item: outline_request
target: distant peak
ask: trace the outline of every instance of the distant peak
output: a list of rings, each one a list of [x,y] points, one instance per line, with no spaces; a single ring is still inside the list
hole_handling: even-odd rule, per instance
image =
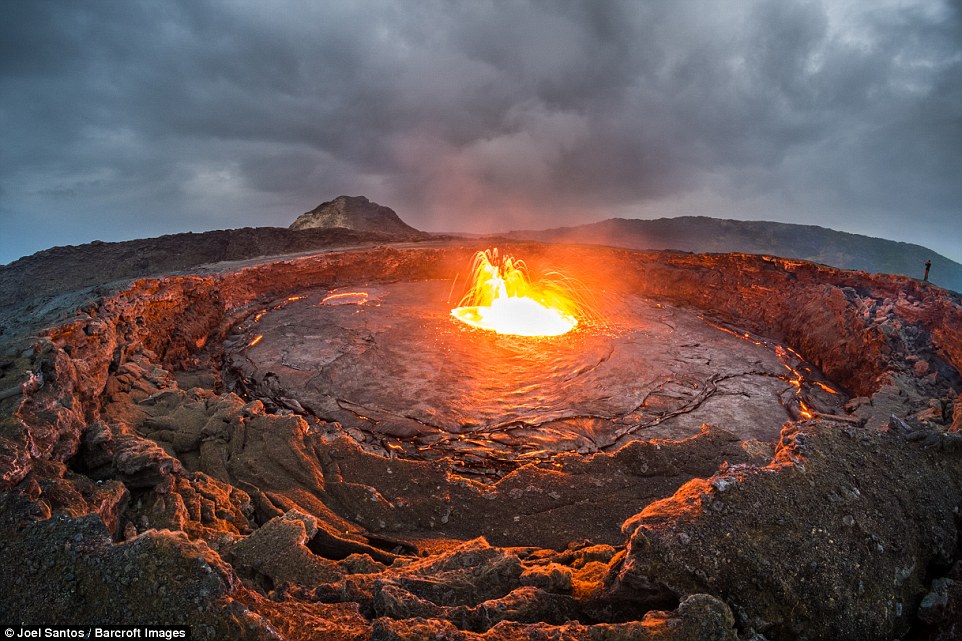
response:
[[[366,196],[352,196],[342,195],[322,203],[312,210],[301,215],[290,225],[290,229],[295,230],[323,228],[342,228],[360,231],[372,231],[391,234],[406,235],[421,233],[407,224],[390,208],[371,201]]]

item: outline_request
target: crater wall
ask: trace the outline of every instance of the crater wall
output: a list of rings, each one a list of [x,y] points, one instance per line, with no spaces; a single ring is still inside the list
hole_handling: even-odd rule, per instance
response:
[[[197,638],[327,638],[529,638],[535,632],[581,638],[726,638],[757,632],[772,638],[879,638],[916,628],[942,635],[960,604],[959,545],[962,313],[958,296],[912,279],[847,272],[803,262],[748,255],[697,255],[531,244],[503,246],[537,269],[559,268],[597,292],[626,292],[696,309],[712,320],[786,342],[854,398],[837,414],[789,422],[771,449],[747,450],[720,424],[688,439],[637,441],[611,453],[571,454],[521,467],[490,485],[452,474],[443,461],[418,461],[380,455],[285,410],[226,391],[219,369],[223,346],[242,321],[266,305],[308,289],[452,277],[465,269],[476,246],[379,247],[140,281],[85,308],[3,362],[0,438],[0,476],[3,503],[0,554],[27,571],[0,588],[0,605],[23,622],[174,621],[195,625]]]

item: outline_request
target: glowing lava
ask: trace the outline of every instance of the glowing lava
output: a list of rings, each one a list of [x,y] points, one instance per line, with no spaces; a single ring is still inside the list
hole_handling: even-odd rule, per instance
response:
[[[473,262],[469,289],[456,308],[451,310],[451,315],[470,326],[505,334],[533,337],[557,336],[567,333],[578,324],[576,316],[577,304],[565,290],[562,279],[531,283],[524,262],[507,255],[500,255],[497,249],[476,252]]]
[[[361,291],[347,291],[343,292],[333,292],[326,296],[321,302],[322,305],[362,305],[367,303],[369,299],[369,292]]]

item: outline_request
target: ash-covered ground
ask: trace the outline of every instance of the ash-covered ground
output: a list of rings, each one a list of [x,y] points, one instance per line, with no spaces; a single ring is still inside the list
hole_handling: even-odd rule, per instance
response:
[[[962,378],[962,307],[958,296],[912,279],[842,271],[804,262],[745,255],[697,255],[528,244],[504,247],[533,266],[561,264],[600,298],[597,317],[571,336],[531,349],[457,326],[446,316],[452,275],[464,270],[477,246],[427,241],[222,264],[77,292],[64,287],[19,302],[20,322],[5,314],[0,402],[0,557],[13,571],[0,588],[1,619],[25,623],[185,623],[198,639],[823,639],[958,638],[962,595],[959,510],[962,505]],[[365,292],[345,305],[323,304],[330,293]]]

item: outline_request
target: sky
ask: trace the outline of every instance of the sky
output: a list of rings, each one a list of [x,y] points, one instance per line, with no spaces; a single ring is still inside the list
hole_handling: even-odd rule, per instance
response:
[[[408,223],[428,231],[486,232],[576,225],[612,217],[651,218],[691,215],[810,224],[920,244],[962,262],[962,0],[672,0],[324,0],[45,1],[4,0],[0,13],[0,265],[50,246],[249,226],[288,226],[299,214],[341,194],[363,195],[392,208]]]

